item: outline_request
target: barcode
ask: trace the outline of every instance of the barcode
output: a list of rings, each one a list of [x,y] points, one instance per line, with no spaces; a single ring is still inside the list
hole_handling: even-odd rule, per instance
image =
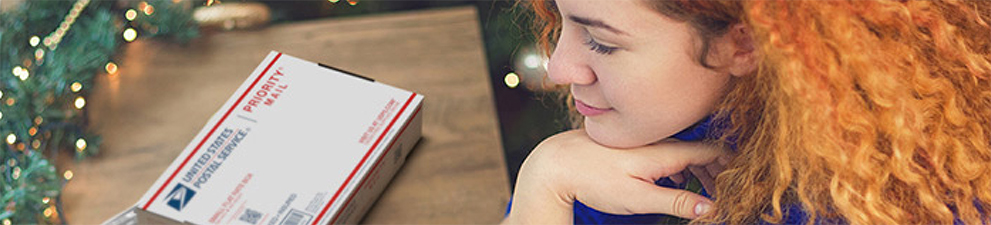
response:
[[[239,220],[250,224],[256,224],[258,221],[262,216],[263,215],[259,212],[251,209],[246,208],[244,212],[240,217]]]
[[[308,214],[298,210],[294,209],[292,209],[282,222],[281,225],[296,225],[307,224],[312,218],[312,216]]]

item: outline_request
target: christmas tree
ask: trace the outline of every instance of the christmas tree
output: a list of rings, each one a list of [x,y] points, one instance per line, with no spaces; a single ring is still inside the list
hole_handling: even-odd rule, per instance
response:
[[[2,225],[19,224],[63,224],[67,222],[61,214],[60,199],[62,188],[72,177],[72,171],[59,172],[54,161],[60,152],[71,151],[77,160],[96,153],[100,140],[97,135],[87,132],[86,95],[93,88],[93,78],[98,75],[116,74],[115,56],[120,52],[122,45],[141,37],[156,37],[179,42],[186,42],[198,35],[198,30],[190,15],[193,2],[177,0],[122,1],[52,0],[48,1],[24,1],[15,9],[0,13],[0,139],[0,202],[0,221]]]

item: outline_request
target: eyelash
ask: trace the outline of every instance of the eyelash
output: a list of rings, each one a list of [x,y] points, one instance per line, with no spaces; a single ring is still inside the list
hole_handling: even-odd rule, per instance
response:
[[[617,47],[613,47],[604,45],[595,41],[593,38],[589,37],[585,44],[590,47],[590,50],[599,54],[608,55],[612,53],[614,51],[618,49]]]

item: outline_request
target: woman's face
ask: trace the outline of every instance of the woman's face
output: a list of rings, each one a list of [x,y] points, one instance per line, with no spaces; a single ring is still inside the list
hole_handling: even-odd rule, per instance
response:
[[[584,126],[590,137],[602,145],[620,148],[635,147],[653,143],[668,137],[692,125],[711,113],[722,96],[731,75],[705,68],[697,60],[697,54],[701,41],[695,40],[694,31],[689,24],[672,20],[645,6],[644,2],[629,0],[618,1],[556,0],[563,21],[561,35],[549,62],[548,73],[552,81],[561,84],[570,84],[577,111],[584,115]]]

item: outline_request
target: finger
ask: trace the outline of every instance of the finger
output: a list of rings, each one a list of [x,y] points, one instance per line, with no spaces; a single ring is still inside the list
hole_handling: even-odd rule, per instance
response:
[[[716,178],[718,174],[725,170],[725,165],[724,165],[717,163],[712,163],[704,166],[710,177],[715,178]]]
[[[656,213],[665,214],[689,219],[693,219],[708,212],[712,204],[710,200],[700,195],[684,190],[666,188],[646,183],[640,182],[637,186],[635,192],[625,196],[630,196],[629,201],[630,211],[637,214]]]
[[[694,179],[694,177],[691,172],[687,169],[684,170],[679,173],[684,177],[686,182],[689,180]]]
[[[712,181],[710,186],[705,187],[710,196],[717,196],[717,190],[715,186],[715,181],[717,177],[721,172],[725,170],[725,166],[717,163],[713,163],[711,164],[707,165],[706,164],[705,169]]]
[[[645,163],[647,168],[638,168],[650,172],[656,180],[661,177],[665,177],[683,170],[690,165],[703,165],[711,163],[715,161],[717,157],[726,154],[727,151],[722,148],[703,143],[695,142],[662,142],[662,143],[651,145],[639,149],[623,151],[626,154],[636,154],[636,157],[650,161]]]
[[[728,165],[731,161],[733,157],[732,155],[726,154],[717,158],[717,162],[722,165],[724,166]]]
[[[669,178],[674,182],[677,184],[680,184],[684,182],[685,180],[684,176],[680,173],[678,173],[671,175]]]

